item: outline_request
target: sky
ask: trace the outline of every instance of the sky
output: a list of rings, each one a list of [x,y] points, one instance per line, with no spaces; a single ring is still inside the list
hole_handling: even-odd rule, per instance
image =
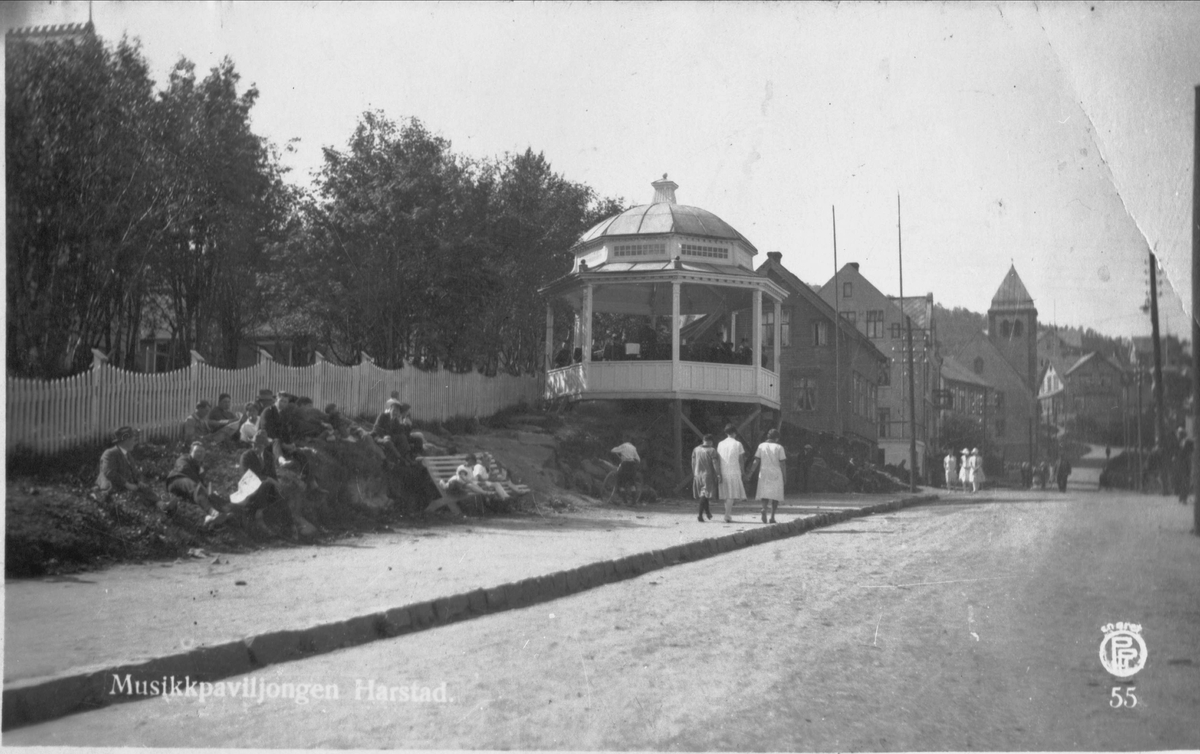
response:
[[[285,159],[294,181],[307,186],[326,146],[343,147],[364,110],[379,109],[392,119],[416,117],[466,155],[484,159],[531,148],[544,154],[559,174],[634,205],[652,200],[651,182],[665,173],[678,184],[677,201],[707,209],[740,230],[760,251],[781,251],[784,264],[806,282],[822,284],[834,274],[833,212],[836,206],[838,263],[858,262],[864,275],[886,293],[899,294],[898,243],[902,243],[904,295],[931,293],[941,305],[985,312],[1010,265],[1015,265],[1045,323],[1079,326],[1119,336],[1149,334],[1147,255],[1155,249],[1163,267],[1161,314],[1166,333],[1190,336],[1191,210],[1196,85],[1200,85],[1200,4],[1186,3],[508,3],[97,3],[90,5],[97,32],[105,38],[138,37],[160,85],[181,55],[206,71],[226,55],[261,95],[253,114],[254,129],[280,146],[297,139]],[[3,27],[87,21],[87,2],[7,4],[0,9]]]

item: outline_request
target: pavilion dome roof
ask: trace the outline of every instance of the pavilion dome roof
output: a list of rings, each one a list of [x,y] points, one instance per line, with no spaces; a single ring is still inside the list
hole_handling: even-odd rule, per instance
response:
[[[674,191],[678,186],[664,175],[663,179],[652,184],[655,189],[655,197],[652,203],[633,207],[598,223],[582,235],[574,246],[578,246],[605,237],[621,237],[647,235],[675,234],[740,241],[754,253],[758,250],[737,230],[713,213],[701,208],[676,203]]]

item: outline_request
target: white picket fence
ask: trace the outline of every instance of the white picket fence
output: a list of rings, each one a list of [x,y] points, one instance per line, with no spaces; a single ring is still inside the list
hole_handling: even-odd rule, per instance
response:
[[[197,358],[189,368],[166,373],[146,374],[125,371],[109,366],[99,354],[90,372],[56,380],[7,379],[5,420],[7,453],[19,448],[51,453],[82,443],[106,440],[118,426],[130,425],[151,436],[173,438],[182,436],[182,422],[202,397],[214,403],[221,392],[231,394],[236,412],[246,402],[254,400],[262,387],[311,397],[318,408],[335,402],[346,416],[378,412],[393,391],[412,406],[412,416],[418,420],[445,420],[456,416],[485,417],[523,401],[533,403],[541,397],[544,378],[540,375],[486,377],[478,373],[427,372],[412,368],[385,370],[367,361],[349,368],[322,361],[307,367],[286,367],[264,358],[255,366],[237,370],[218,369]]]

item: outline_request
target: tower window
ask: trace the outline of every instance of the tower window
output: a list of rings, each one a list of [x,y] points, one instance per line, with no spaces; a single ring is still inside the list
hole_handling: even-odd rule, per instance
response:
[[[1012,336],[1017,338],[1022,337],[1023,333],[1023,324],[1019,319],[1013,323],[1012,332]]]
[[[1011,337],[1013,329],[1011,323],[1007,320],[1003,320],[1000,326],[1000,333],[1001,337],[1006,339]]]

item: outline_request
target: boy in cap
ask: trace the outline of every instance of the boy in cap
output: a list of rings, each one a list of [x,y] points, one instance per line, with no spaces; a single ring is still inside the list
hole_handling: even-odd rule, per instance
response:
[[[133,462],[131,452],[138,442],[138,431],[128,426],[122,426],[114,432],[114,446],[105,450],[101,457],[99,472],[96,482],[96,491],[103,499],[108,500],[115,494],[128,494],[135,500],[147,505],[153,505],[163,512],[169,512],[175,509],[173,503],[161,500],[141,479],[141,474]]]

